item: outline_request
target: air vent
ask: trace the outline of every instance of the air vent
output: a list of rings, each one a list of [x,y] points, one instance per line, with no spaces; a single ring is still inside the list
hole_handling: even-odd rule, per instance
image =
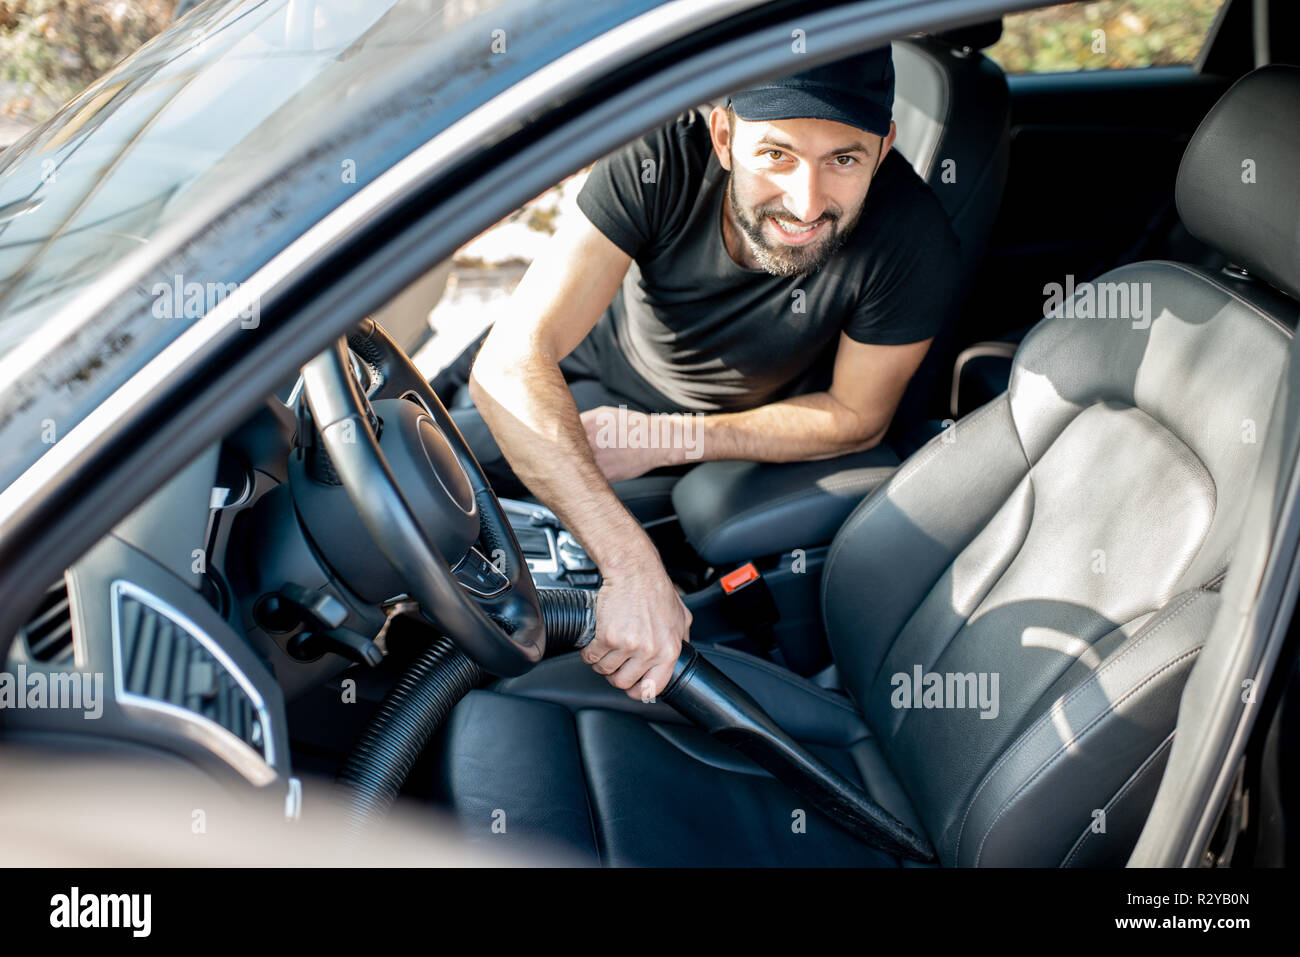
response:
[[[69,597],[66,581],[61,578],[47,589],[36,611],[20,630],[19,637],[24,641],[28,654],[33,660],[54,664],[72,663],[75,658]]]
[[[268,724],[261,698],[219,646],[187,618],[156,597],[124,581],[113,582],[117,697],[126,704],[162,712],[212,732],[203,737],[228,759],[244,757],[239,754],[232,755],[230,746],[244,745],[268,766],[273,763],[267,732]],[[237,740],[237,744],[215,729],[222,729]]]

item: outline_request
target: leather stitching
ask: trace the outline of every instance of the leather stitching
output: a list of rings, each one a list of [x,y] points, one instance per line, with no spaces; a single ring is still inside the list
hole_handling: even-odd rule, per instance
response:
[[[1104,806],[1103,810],[1108,812],[1119,803],[1122,799],[1144,776],[1154,765],[1158,756],[1169,748],[1173,741],[1175,732],[1171,732],[1160,744],[1143,762],[1139,768],[1123,785]],[[1083,832],[1061,865],[1063,867],[1069,866],[1090,836],[1093,832],[1090,826],[1084,828]]]
[[[1227,286],[1212,276],[1190,268],[1184,264],[1172,261],[1154,260],[1141,263],[1129,264],[1133,266],[1145,266],[1156,265],[1175,269],[1212,285],[1244,307],[1255,313],[1280,332],[1289,340],[1294,338],[1294,332],[1282,322],[1246,299],[1238,292]]]
[[[1039,728],[1048,722],[1056,711],[1063,710],[1074,698],[1095,681],[1108,669],[1114,666],[1158,629],[1174,619],[1185,610],[1200,593],[1192,592],[1164,618],[1153,618],[1144,629],[1135,634],[1128,645],[1120,649],[1114,657],[1068,693],[1058,706],[1047,709],[1003,754],[985,776],[967,806],[959,833],[954,855],[958,857],[968,816],[983,789],[993,778],[1001,767],[1023,747],[1027,745],[1030,738]]]
[[[1176,619],[1199,597],[1206,593],[1200,590],[1194,590],[1165,617],[1153,619],[1148,626],[1134,635],[1130,642],[1065,696],[1058,706],[1047,709],[1004,753],[984,777],[968,804],[962,820],[953,857],[959,859],[960,848],[969,814],[986,785],[993,779],[1000,768],[1027,744],[1036,731],[1050,721],[1054,714],[1065,709],[1074,698],[1081,694],[1108,671],[1118,666],[1124,658],[1157,631]]]
[[[946,444],[941,433],[935,436],[911,457],[894,473],[893,477],[864,500],[846,520],[833,541],[824,564],[820,604],[823,623],[830,621],[826,609],[827,583],[831,580],[832,566],[851,536],[852,530],[864,523],[884,502],[892,502],[891,493],[902,487],[928,464],[941,454]],[[1006,392],[971,413],[953,428],[960,427],[964,422],[968,427],[997,409],[1008,405]],[[897,637],[897,633],[890,641],[891,648]],[[935,585],[932,581],[927,592]],[[1014,421],[1011,430],[1015,432]]]
[[[1177,656],[1146,676],[1141,682],[1131,688],[1107,707],[1068,741],[1063,743],[1053,756],[1043,765],[1007,799],[987,829],[978,849],[974,865],[978,866],[987,839],[1000,819],[1019,796],[1052,767],[1072,746],[1076,745],[1110,715],[1116,711],[1120,705],[1136,695],[1145,687],[1165,672],[1175,667],[1183,661],[1198,654],[1202,646],[1198,646]]]

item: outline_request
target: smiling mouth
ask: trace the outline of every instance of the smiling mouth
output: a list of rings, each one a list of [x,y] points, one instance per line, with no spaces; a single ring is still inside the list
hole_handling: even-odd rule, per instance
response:
[[[812,241],[823,229],[827,224],[825,220],[806,226],[797,226],[779,221],[773,217],[769,216],[769,220],[773,225],[779,237],[786,243],[790,245],[802,245]]]

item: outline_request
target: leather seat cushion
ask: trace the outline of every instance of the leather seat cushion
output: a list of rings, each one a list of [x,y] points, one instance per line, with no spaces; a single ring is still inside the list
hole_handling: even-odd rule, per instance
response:
[[[455,709],[433,749],[434,797],[452,811],[467,839],[500,850],[576,863],[624,866],[898,866],[897,860],[850,837],[744,756],[689,725],[663,703],[641,704],[612,687],[574,654],[544,662],[527,675],[498,682],[491,691],[474,691]],[[795,737],[912,827],[917,819],[875,742],[849,701],[758,658],[721,648],[705,650],[706,657],[755,696]]]

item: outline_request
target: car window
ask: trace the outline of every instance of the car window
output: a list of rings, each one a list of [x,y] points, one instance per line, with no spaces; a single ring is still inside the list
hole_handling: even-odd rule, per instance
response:
[[[291,242],[439,132],[558,58],[662,2],[634,0],[608,5],[569,0],[322,0],[306,5],[289,0],[238,0],[204,4],[146,44],[45,122],[0,153],[0,383],[0,489],[62,438],[127,379]],[[241,327],[256,330],[258,302],[239,314]]]
[[[1004,16],[1002,38],[984,53],[1010,74],[1164,66],[1194,63],[1225,0],[1089,0]]]

